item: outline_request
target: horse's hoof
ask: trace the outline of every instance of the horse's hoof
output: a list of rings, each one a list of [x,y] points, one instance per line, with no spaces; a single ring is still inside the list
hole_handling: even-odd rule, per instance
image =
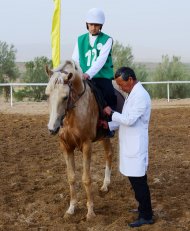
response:
[[[100,197],[104,197],[109,191],[109,188],[105,187],[107,188],[103,187],[99,190],[99,195]]]
[[[73,215],[74,214],[70,214],[66,212],[64,216],[64,220],[66,221],[70,220]]]
[[[100,190],[101,191],[107,193],[109,190],[107,186],[102,186]]]
[[[90,212],[92,213],[88,213],[86,217],[87,222],[88,221],[92,221],[96,216],[94,212]]]

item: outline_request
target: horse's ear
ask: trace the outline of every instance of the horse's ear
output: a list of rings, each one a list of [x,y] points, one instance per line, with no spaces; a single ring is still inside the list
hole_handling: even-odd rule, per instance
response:
[[[73,76],[73,73],[71,72],[69,73],[68,74],[64,80],[64,84],[68,84]]]
[[[53,71],[50,69],[49,69],[48,65],[45,66],[45,70],[46,74],[50,77],[49,78],[53,75]]]
[[[73,60],[72,61],[73,65],[75,70],[78,71],[79,69],[79,63]]]
[[[73,73],[70,72],[67,77],[69,81],[73,76]]]

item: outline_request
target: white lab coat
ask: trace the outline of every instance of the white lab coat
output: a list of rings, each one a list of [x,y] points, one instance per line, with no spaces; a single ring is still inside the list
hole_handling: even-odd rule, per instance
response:
[[[109,123],[110,130],[115,130],[118,125],[119,131],[119,150],[120,156],[119,165],[120,171],[123,175],[137,177],[144,176],[147,170],[148,164],[148,129],[151,110],[151,102],[150,97],[148,93],[141,84],[139,81],[133,88],[131,92],[128,97],[125,101],[123,108],[122,113],[114,112],[112,116],[112,122]]]

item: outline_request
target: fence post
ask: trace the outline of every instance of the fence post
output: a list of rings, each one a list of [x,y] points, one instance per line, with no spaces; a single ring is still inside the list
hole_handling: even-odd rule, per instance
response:
[[[167,84],[167,97],[169,103],[170,100],[170,94],[169,81]]]
[[[10,88],[11,100],[11,108],[13,105],[13,98],[12,93],[13,95],[13,88],[12,90],[13,86],[11,85],[10,84]]]

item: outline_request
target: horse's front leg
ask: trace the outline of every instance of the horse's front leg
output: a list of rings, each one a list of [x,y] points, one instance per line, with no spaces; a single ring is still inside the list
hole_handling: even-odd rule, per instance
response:
[[[83,155],[83,171],[82,180],[86,191],[87,197],[87,210],[88,208],[87,216],[87,220],[88,220],[92,219],[95,215],[93,208],[93,198],[91,184],[91,178],[90,167],[91,157],[92,149],[90,141],[87,143],[83,144],[83,151],[82,149]]]
[[[110,139],[105,139],[102,141],[103,143],[105,154],[105,159],[106,163],[105,170],[105,174],[103,184],[101,188],[102,193],[103,192],[107,192],[108,191],[108,187],[110,184],[111,172],[111,168],[113,152],[112,145],[110,141]]]
[[[74,152],[66,152],[65,150],[64,155],[65,159],[67,168],[68,184],[69,182],[70,192],[70,205],[68,209],[65,214],[65,218],[68,218],[69,216],[74,214],[76,205],[77,203],[76,193],[75,184],[75,167],[74,156]]]

